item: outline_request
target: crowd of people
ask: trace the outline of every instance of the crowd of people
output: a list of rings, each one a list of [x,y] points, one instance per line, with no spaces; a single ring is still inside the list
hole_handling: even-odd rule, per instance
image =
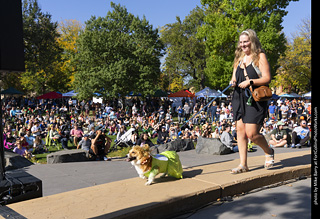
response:
[[[150,98],[143,100],[138,98],[116,99],[102,103],[94,103],[90,101],[79,101],[70,99],[40,100],[23,98],[7,97],[1,103],[4,144],[5,148],[28,158],[37,153],[47,153],[50,147],[61,147],[68,150],[68,143],[75,148],[88,151],[88,155],[97,159],[109,159],[105,156],[115,145],[119,147],[148,144],[152,146],[156,144],[162,144],[179,139],[190,139],[196,142],[199,136],[207,138],[220,138],[221,142],[236,152],[237,148],[237,132],[235,123],[233,119],[231,102],[227,100],[215,101],[203,110],[209,100],[202,98],[195,100],[182,99],[182,105],[173,108],[170,99]],[[270,135],[269,144],[274,147],[300,147],[309,145],[311,116],[311,105],[310,101],[294,99],[290,100],[272,100],[269,105],[268,113],[260,132],[264,135]]]

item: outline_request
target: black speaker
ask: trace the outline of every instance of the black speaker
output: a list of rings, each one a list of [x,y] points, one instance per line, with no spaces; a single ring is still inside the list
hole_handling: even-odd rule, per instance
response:
[[[21,0],[0,0],[0,71],[25,71],[24,57],[23,34],[23,30]]]
[[[0,205],[5,205],[22,201],[31,199],[36,198],[42,197],[42,181],[39,179],[27,173],[23,169],[19,169],[10,172],[6,174],[6,179],[0,181]]]

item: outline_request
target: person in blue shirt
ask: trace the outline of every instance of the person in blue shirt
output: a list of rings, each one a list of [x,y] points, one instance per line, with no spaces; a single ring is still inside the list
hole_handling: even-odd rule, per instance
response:
[[[217,112],[217,108],[216,103],[217,102],[213,101],[212,106],[210,108],[211,122],[216,122],[218,120],[216,112]]]
[[[179,124],[182,124],[183,123],[183,119],[184,111],[182,107],[180,105],[177,110],[178,116],[178,120]]]
[[[10,109],[10,117],[15,117],[16,112],[15,107],[12,107],[11,111]]]
[[[269,114],[269,118],[275,117],[276,109],[277,108],[272,101],[271,104],[269,106],[268,110]]]

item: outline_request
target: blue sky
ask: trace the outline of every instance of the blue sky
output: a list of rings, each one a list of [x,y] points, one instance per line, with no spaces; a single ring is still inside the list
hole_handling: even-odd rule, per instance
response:
[[[154,27],[160,27],[166,24],[176,22],[176,16],[180,16],[182,19],[189,14],[190,11],[198,5],[201,7],[200,0],[113,0],[113,2],[126,6],[129,12],[130,12],[141,17],[145,15],[147,19]],[[75,19],[80,21],[83,23],[91,17],[91,15],[100,16],[105,16],[110,9],[111,11],[110,0],[38,0],[39,3],[42,10],[51,14],[54,21],[60,21],[66,19]],[[283,21],[284,30],[283,30],[287,37],[291,37],[291,33],[297,32],[297,25],[301,23],[301,19],[311,17],[311,0],[301,0],[297,2],[290,2],[289,6],[287,7],[288,15],[284,17],[284,23]]]

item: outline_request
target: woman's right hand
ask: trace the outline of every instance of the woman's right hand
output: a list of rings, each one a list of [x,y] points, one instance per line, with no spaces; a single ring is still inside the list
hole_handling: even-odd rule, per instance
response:
[[[236,85],[236,81],[232,80],[228,83],[232,86],[230,87],[235,87]]]

